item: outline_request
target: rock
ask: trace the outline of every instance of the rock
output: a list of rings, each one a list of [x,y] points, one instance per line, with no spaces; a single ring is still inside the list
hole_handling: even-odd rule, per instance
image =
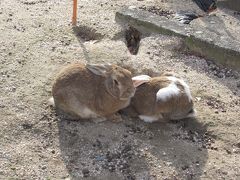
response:
[[[105,158],[105,156],[97,156],[95,157],[96,161],[103,161]]]
[[[93,144],[94,147],[98,147],[100,150],[102,148],[102,144],[99,139],[96,139],[96,142],[94,143]]]
[[[220,72],[221,73],[218,73],[215,75],[219,78],[223,78],[224,77],[224,73]]]
[[[232,77],[233,75],[231,70],[228,70],[226,73],[226,77]]]
[[[0,108],[2,108],[6,107],[3,103],[2,105],[0,101]]]
[[[236,147],[240,148],[240,142],[236,144]]]
[[[115,167],[116,166],[113,165],[109,166],[108,170],[109,168],[109,172],[110,170],[111,172],[115,171]]]
[[[207,101],[207,105],[212,106],[214,106],[214,103],[211,101]]]
[[[234,72],[233,75],[234,78],[237,79],[239,78],[239,76],[237,72]]]
[[[24,129],[30,129],[34,126],[33,125],[28,123],[24,123],[21,125],[23,128]]]
[[[172,164],[172,162],[166,162],[167,167],[168,166],[171,166]]]
[[[126,176],[126,179],[129,180],[135,180],[136,179],[134,175],[129,174],[129,175]]]
[[[239,88],[240,90],[240,81],[238,82],[237,83],[237,88]]]
[[[228,154],[232,154],[232,152],[229,148],[225,148],[225,149]]]
[[[199,101],[201,100],[201,97],[196,97],[196,100]]]
[[[188,165],[184,165],[182,168],[182,170],[185,170],[189,168],[189,166]]]
[[[222,170],[222,174],[227,175],[228,173],[229,172],[223,171]]]
[[[122,153],[125,153],[131,150],[131,145],[125,145],[125,146],[122,151]]]
[[[88,177],[90,172],[87,168],[85,168],[82,170],[83,176],[84,177]]]

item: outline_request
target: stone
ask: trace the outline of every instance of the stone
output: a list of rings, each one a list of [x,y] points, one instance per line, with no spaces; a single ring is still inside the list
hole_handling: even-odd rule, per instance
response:
[[[85,168],[82,170],[83,176],[84,177],[88,177],[90,172],[87,168]]]
[[[237,83],[237,88],[240,88],[240,81],[238,82]]]

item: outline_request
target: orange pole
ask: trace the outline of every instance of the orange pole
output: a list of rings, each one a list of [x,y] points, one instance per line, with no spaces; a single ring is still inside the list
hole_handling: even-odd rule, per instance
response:
[[[73,10],[72,23],[73,26],[76,26],[77,22],[77,0],[73,0]]]

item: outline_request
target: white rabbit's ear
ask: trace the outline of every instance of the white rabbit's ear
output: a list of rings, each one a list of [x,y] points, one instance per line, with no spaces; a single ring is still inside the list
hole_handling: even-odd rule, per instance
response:
[[[150,76],[146,75],[138,75],[140,76],[136,76],[132,78],[133,83],[134,87],[137,87],[144,83],[149,82],[151,78]]]
[[[103,76],[107,75],[105,74],[110,71],[112,67],[110,64],[88,64],[87,63],[86,68],[92,72],[93,73],[97,75]]]

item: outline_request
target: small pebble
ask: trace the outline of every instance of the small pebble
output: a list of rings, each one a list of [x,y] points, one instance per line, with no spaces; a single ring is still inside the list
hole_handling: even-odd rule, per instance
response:
[[[220,73],[217,74],[218,79],[219,78],[223,78],[224,76],[224,74],[220,72]]]
[[[239,148],[240,148],[240,142],[235,145]]]
[[[90,172],[88,172],[90,171],[86,168],[82,170],[83,176],[84,177],[88,177]]]
[[[237,88],[240,88],[240,82],[237,82]]]
[[[232,151],[230,149],[226,148],[225,149],[228,154],[232,154]]]
[[[0,104],[0,108],[2,108],[7,107],[3,104]]]
[[[189,166],[188,165],[184,165],[182,168],[182,170],[185,170],[189,168]]]

